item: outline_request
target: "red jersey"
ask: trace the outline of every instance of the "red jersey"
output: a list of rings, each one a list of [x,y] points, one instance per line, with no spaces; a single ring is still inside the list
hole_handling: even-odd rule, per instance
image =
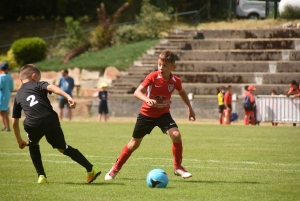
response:
[[[224,97],[224,102],[228,105],[232,105],[232,94],[231,94],[228,92],[227,91]]]
[[[296,94],[300,94],[300,89],[299,91],[300,87],[300,85],[298,89],[294,89],[292,86],[289,90],[288,93],[289,94],[291,93]]]
[[[254,95],[249,92],[250,91],[245,91],[244,94],[244,98],[247,96],[251,97],[250,98],[250,102],[252,103],[256,102],[255,101]]]
[[[145,102],[144,101],[140,110],[140,113],[144,115],[152,118],[156,118],[168,112],[169,112],[170,108],[171,100],[171,96],[175,89],[178,91],[182,91],[182,86],[180,78],[172,74],[170,75],[170,79],[165,81],[158,71],[155,71],[146,76],[145,80],[140,84],[147,89],[146,94],[145,94],[148,98],[153,99],[157,101],[157,104],[150,106]]]

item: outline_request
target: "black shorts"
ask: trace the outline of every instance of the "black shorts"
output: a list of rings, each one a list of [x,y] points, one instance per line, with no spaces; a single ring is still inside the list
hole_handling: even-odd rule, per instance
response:
[[[174,127],[178,127],[174,120],[172,118],[170,113],[166,113],[161,116],[157,118],[153,118],[140,114],[138,115],[137,119],[133,133],[132,137],[135,138],[143,138],[146,134],[150,134],[154,127],[157,126],[160,128],[163,133],[166,133],[169,129]]]
[[[50,130],[46,130],[42,131],[41,129],[33,128],[25,128],[25,130],[27,133],[27,135],[29,143],[27,146],[33,145],[38,143],[43,136],[45,136],[48,143],[52,145],[53,148],[61,149],[65,149],[67,148],[67,144],[66,144],[63,132],[60,126],[56,128]]]
[[[100,102],[98,109],[98,113],[100,114],[104,114],[102,113],[107,114],[110,113],[108,111],[108,107],[107,103],[102,103]]]
[[[223,113],[224,108],[225,110],[225,105],[219,105],[219,113]]]
[[[67,99],[59,99],[59,107],[60,109],[64,108],[65,104],[67,107],[68,108],[70,108],[70,106]]]

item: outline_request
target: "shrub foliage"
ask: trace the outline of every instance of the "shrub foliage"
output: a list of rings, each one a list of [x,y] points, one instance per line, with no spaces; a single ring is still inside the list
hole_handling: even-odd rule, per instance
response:
[[[31,38],[22,38],[18,40],[17,40],[13,43],[11,48],[13,51],[14,57],[17,63],[21,65],[22,65],[35,62],[40,61],[44,59],[46,55],[46,44],[44,40],[38,37],[35,37]]]
[[[128,25],[122,26],[118,28],[114,35],[114,40],[119,44],[124,44],[132,42],[141,41],[147,39],[152,39],[159,38],[163,32],[168,32],[171,27],[170,19],[168,15],[172,10],[171,8],[164,10],[166,11],[162,11],[154,5],[151,5],[149,0],[143,0],[140,15],[136,17],[140,22],[136,24],[132,25]]]
[[[289,5],[286,5],[283,11],[283,12],[280,13],[280,18],[287,19],[300,19],[300,8],[298,7],[293,6]]]

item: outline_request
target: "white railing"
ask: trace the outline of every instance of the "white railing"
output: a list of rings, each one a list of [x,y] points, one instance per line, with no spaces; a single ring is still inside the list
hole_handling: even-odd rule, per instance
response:
[[[268,95],[260,95],[256,97],[257,113],[257,119],[263,122],[272,122],[293,123],[299,123],[300,121],[300,98],[291,99],[290,97],[287,97],[283,95],[278,95],[274,96]]]

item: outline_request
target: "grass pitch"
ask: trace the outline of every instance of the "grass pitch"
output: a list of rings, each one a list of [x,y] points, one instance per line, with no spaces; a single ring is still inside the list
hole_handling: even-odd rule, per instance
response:
[[[141,146],[124,165],[122,170],[113,181],[104,181],[104,176],[115,161],[123,147],[130,140],[134,122],[123,123],[107,122],[109,123],[63,121],[62,125],[67,143],[81,151],[91,162],[102,170],[102,174],[92,184],[85,184],[85,170],[70,159],[52,148],[43,137],[40,144],[43,160],[49,183],[45,184],[37,184],[37,177],[29,155],[28,148],[23,150],[19,149],[13,133],[0,132],[0,200],[153,200],[300,200],[300,136],[299,127],[285,126],[272,127],[268,126],[248,126],[234,125],[230,126],[187,124],[178,124],[183,137],[184,154],[183,165],[193,174],[192,178],[186,180],[173,175],[171,145],[171,141],[168,136],[162,134],[158,128],[154,129],[151,135],[145,137]],[[145,179],[148,172],[155,168],[162,168],[168,173],[169,183],[166,189],[152,189],[147,187]],[[26,135],[22,131],[23,139]]]

